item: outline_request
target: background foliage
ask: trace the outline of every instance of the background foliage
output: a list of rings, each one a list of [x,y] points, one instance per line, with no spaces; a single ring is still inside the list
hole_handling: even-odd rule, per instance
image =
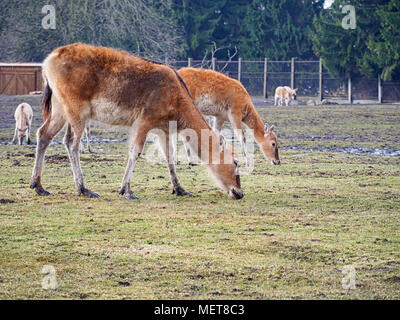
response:
[[[324,0],[206,0],[202,1],[186,0],[168,0],[164,1],[144,0],[93,0],[53,1],[3,0],[0,10],[0,61],[41,61],[54,47],[78,41],[119,48],[157,60],[193,58],[199,60],[207,57],[214,50],[216,59],[227,59],[237,48],[238,54],[233,58],[256,59],[266,58],[277,60],[287,60],[293,57],[306,60],[322,58],[325,66],[333,76],[344,78],[350,75],[382,76],[384,80],[400,80],[400,0],[378,0],[373,2],[364,0],[336,0],[329,8],[323,8]],[[44,14],[40,11],[45,4],[55,4],[57,30],[45,30],[40,26]],[[344,15],[341,8],[346,4],[355,5],[357,29],[343,29],[341,23]]]

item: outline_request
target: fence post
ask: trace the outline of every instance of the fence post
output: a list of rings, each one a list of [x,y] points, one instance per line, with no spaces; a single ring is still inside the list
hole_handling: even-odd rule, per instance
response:
[[[241,81],[242,65],[242,58],[239,57],[238,62],[238,81]]]
[[[291,60],[291,88],[294,89],[295,87],[295,60],[293,57]]]
[[[321,103],[323,99],[323,91],[322,93],[323,88],[322,81],[323,81],[322,64],[322,60],[320,57],[319,62],[319,102]]]
[[[192,58],[188,58],[188,67],[191,67],[192,65]]]
[[[266,99],[268,98],[267,87],[267,80],[268,64],[268,60],[266,57],[264,60],[264,78],[263,89],[263,93],[264,99]]]
[[[213,57],[211,62],[212,66],[212,70],[214,70],[215,72],[216,64],[216,58]]]
[[[351,77],[349,74],[348,81],[348,103],[351,104],[352,104],[353,100],[352,102],[352,84]]]
[[[383,85],[382,80],[379,74],[378,76],[378,103],[382,103],[383,99],[382,94],[383,90],[381,89],[383,89]]]

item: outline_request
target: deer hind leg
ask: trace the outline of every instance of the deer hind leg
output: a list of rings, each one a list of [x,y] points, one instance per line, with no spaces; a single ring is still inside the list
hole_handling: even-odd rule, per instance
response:
[[[27,144],[30,145],[31,143],[30,135],[31,133],[31,125],[29,122],[27,125]]]
[[[63,114],[57,112],[53,112],[50,116],[37,131],[37,144],[36,151],[35,162],[32,175],[32,179],[31,188],[34,188],[37,194],[42,195],[49,195],[50,193],[43,188],[41,182],[41,177],[43,166],[45,153],[47,148],[52,140],[63,127],[65,123],[65,120]]]
[[[165,138],[165,140],[163,136],[159,136],[159,143],[162,150],[166,158],[170,175],[171,182],[173,189],[173,190],[172,194],[176,194],[178,196],[187,196],[187,195],[191,196],[192,194],[193,193],[187,191],[181,186],[178,178],[176,174],[175,162],[174,155],[174,149],[170,138],[168,134]]]
[[[80,163],[80,147],[81,139],[85,125],[85,121],[76,121],[72,123],[74,124],[68,123],[67,129],[64,138],[64,143],[70,160],[78,195],[83,195],[90,198],[96,198],[100,196],[96,193],[91,191],[85,187],[84,181],[83,174]]]
[[[141,124],[141,120],[137,119],[133,125],[132,134],[131,132],[129,151],[128,160],[127,164],[123,178],[120,191],[118,193],[125,196],[125,198],[129,200],[133,200],[138,199],[133,193],[130,188],[130,182],[136,162],[142,152],[144,145],[146,140],[147,134],[151,128],[146,128],[144,120]]]
[[[14,136],[12,140],[12,144],[16,144],[17,143],[17,139],[18,131],[17,124],[14,132]]]

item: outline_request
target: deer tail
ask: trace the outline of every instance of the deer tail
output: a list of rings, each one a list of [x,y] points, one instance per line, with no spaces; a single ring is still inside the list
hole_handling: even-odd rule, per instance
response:
[[[51,105],[51,101],[52,91],[47,81],[46,84],[43,95],[41,103],[41,105],[43,113],[43,122],[44,122],[50,117],[51,113],[52,106]]]

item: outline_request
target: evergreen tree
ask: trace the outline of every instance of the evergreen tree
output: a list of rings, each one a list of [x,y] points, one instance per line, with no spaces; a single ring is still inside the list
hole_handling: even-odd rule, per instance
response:
[[[368,74],[367,75],[377,74],[377,64],[366,58],[369,53],[369,49],[367,45],[369,39],[375,39],[379,36],[380,28],[380,21],[377,15],[377,7],[390,1],[386,0],[378,0],[373,3],[363,0],[353,0],[351,4],[355,6],[356,18],[356,29],[344,29],[342,25],[342,21],[345,15],[342,11],[342,6],[350,3],[347,0],[336,0],[331,7],[321,12],[313,21],[315,29],[312,38],[314,50],[323,58],[324,65],[332,75],[344,78],[350,75]]]
[[[185,41],[185,49],[187,56],[197,59],[202,59],[214,39],[213,34],[217,25],[221,19],[221,10],[228,0],[205,0],[201,1],[191,0],[174,0],[173,3],[174,16],[179,25],[183,26]]]
[[[255,58],[266,57],[277,60],[286,60],[295,57],[303,59],[308,59],[314,56],[312,49],[311,33],[313,16],[319,12],[322,8],[323,1],[307,0],[283,0],[279,1],[263,0],[252,0],[251,5],[248,7],[244,23],[243,35],[240,47],[241,55],[247,58]]]
[[[225,47],[226,50],[222,50],[218,52],[217,56],[224,60],[227,56],[227,50],[235,47],[239,46],[242,34],[242,30],[244,26],[244,19],[246,14],[247,8],[249,5],[247,0],[227,0],[224,6],[218,11],[220,14],[220,18],[218,22],[212,35],[214,41],[215,41],[217,48]]]
[[[400,79],[400,1],[396,0],[392,0],[388,4],[377,7],[376,14],[380,22],[379,34],[374,37],[370,37],[367,43],[369,51],[365,53],[360,69],[364,74],[368,74],[379,72],[384,80],[396,80]]]

